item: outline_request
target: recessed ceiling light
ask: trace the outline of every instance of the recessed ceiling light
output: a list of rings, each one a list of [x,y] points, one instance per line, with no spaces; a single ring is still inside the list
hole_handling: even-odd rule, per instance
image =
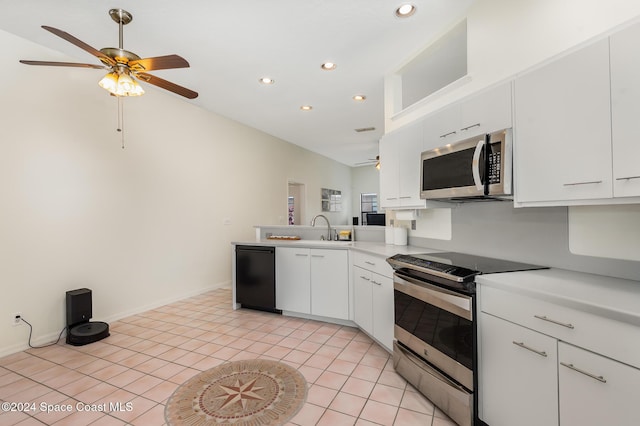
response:
[[[276,81],[269,77],[263,77],[259,79],[259,82],[262,84],[268,85],[276,83],[274,82]]]
[[[411,16],[415,13],[417,7],[411,4],[404,4],[402,5],[396,9],[395,13],[397,17],[404,18]]]
[[[354,95],[353,98],[353,100],[358,101],[362,101],[366,100],[366,96],[364,95]]]
[[[335,63],[331,62],[326,62],[321,65],[322,70],[323,69],[328,71],[336,69],[337,65]]]
[[[313,109],[314,108],[310,105],[304,105],[299,108],[304,111],[309,111]]]

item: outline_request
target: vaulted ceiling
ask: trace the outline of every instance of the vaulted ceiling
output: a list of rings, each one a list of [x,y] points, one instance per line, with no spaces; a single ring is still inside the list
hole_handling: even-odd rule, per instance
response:
[[[95,57],[40,27],[46,25],[65,31],[95,48],[118,47],[118,26],[107,13],[112,8],[123,8],[133,15],[133,21],[124,27],[124,48],[144,57],[178,54],[189,61],[190,68],[152,72],[157,76],[197,91],[199,96],[189,102],[351,166],[370,160],[377,155],[377,142],[384,132],[383,78],[425,46],[464,15],[472,0],[412,0],[418,10],[409,18],[398,18],[394,11],[404,2],[379,0],[186,0],[182,1],[136,0],[107,1],[103,0],[1,0],[0,29],[60,52],[79,62],[99,63]],[[332,71],[323,70],[320,65],[331,61],[338,66]],[[270,77],[276,82],[270,85],[259,84],[261,77]],[[96,73],[96,83],[105,72],[87,69],[88,73]],[[365,101],[354,101],[354,95],[365,95]],[[301,110],[302,105],[312,105],[311,111]],[[354,129],[372,128],[376,130],[358,132]],[[146,91],[157,89],[143,83]],[[43,57],[19,59],[51,60]],[[108,94],[97,90],[96,96]]]

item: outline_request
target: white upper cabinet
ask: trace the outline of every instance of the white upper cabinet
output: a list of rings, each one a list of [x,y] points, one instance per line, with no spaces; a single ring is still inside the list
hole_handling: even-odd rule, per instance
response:
[[[604,39],[515,79],[515,135],[514,162],[516,185],[515,197],[517,203],[600,199],[612,197],[611,126],[609,62],[609,41]]]
[[[612,131],[613,145],[613,192],[615,197],[621,197],[640,196],[640,78],[640,50],[639,46],[640,34],[640,25],[636,25],[625,30],[615,34],[610,39]]]
[[[420,200],[420,155],[422,151],[423,131],[423,123],[419,121],[396,130],[386,135],[381,139],[379,148],[381,165],[380,172],[380,207],[385,208],[424,208],[426,204],[425,200]]]
[[[425,132],[423,150],[435,149],[445,145],[479,135],[503,129],[512,127],[512,96],[511,81],[491,88],[446,108],[425,119]]]

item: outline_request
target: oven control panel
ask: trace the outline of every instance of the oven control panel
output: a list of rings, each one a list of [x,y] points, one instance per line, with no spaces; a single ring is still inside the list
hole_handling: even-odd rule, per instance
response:
[[[478,273],[477,271],[462,267],[419,258],[409,255],[397,254],[387,259],[394,269],[406,268],[420,271],[421,272],[438,276],[455,281],[462,282],[473,280]]]

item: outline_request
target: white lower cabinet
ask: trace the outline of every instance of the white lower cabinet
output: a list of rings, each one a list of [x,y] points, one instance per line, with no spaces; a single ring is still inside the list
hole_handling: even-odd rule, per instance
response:
[[[318,249],[286,247],[276,247],[276,308],[281,310],[345,320],[349,318],[349,273],[348,252],[344,250]]]
[[[392,268],[386,262],[384,258],[354,252],[353,260],[354,266],[353,271],[354,293],[354,320],[360,328],[379,342],[388,350],[392,352],[394,333],[394,317]]]
[[[557,340],[488,314],[480,312],[479,317],[482,358],[480,393],[482,401],[482,418],[489,426],[549,426],[558,425],[557,354]]]
[[[580,348],[561,342],[559,342],[559,378],[560,424],[564,426],[600,426],[605,425],[628,426],[640,424],[640,411],[638,407],[638,386],[640,382],[640,370]]]
[[[372,310],[373,290],[371,282],[371,272],[360,267],[354,266],[353,270],[354,278],[354,321],[361,329],[370,335],[373,335],[373,312]]]
[[[637,357],[629,356],[636,348],[638,328],[622,322],[600,317],[562,305],[523,295],[481,285],[479,291],[478,331],[479,335],[479,417],[490,426],[507,426],[520,425],[599,426],[606,425],[627,426],[640,424],[637,391],[640,379]],[[611,338],[615,344],[603,346],[602,342]],[[635,367],[619,361],[634,362]]]
[[[276,308],[282,310],[307,314],[311,314],[311,288],[310,265],[310,248],[303,248],[276,247]]]
[[[348,253],[346,250],[311,249],[311,264],[310,271],[311,293],[311,314],[332,318],[349,320],[349,276]]]

